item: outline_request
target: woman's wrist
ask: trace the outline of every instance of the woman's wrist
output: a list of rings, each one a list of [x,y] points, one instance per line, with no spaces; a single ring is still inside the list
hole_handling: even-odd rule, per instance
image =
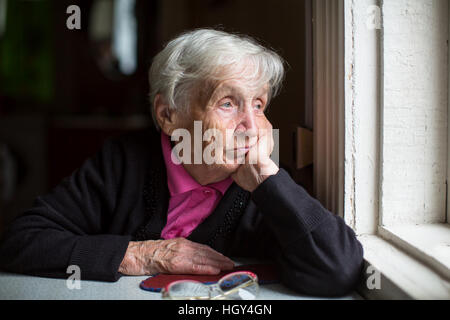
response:
[[[126,275],[147,275],[149,271],[148,264],[151,264],[151,261],[145,257],[149,254],[145,254],[151,247],[150,241],[142,242],[133,242],[132,240],[129,244],[124,257],[119,267],[119,272]]]

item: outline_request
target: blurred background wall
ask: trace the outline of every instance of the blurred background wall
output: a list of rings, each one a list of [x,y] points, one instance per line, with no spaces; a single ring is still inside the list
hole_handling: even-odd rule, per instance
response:
[[[154,55],[163,48],[164,44],[179,33],[193,28],[210,27],[251,35],[277,51],[289,64],[286,82],[280,96],[273,101],[268,116],[274,127],[280,129],[280,161],[291,173],[295,180],[311,192],[312,188],[312,167],[301,168],[296,164],[297,127],[312,129],[312,85],[311,0],[57,0],[0,0],[0,231],[18,214],[32,205],[33,199],[40,194],[47,192],[66,176],[71,174],[85,159],[96,152],[106,138],[152,125],[149,113],[147,73]],[[71,14],[65,11],[71,5],[78,5],[81,13],[81,29],[68,29],[66,23]]]

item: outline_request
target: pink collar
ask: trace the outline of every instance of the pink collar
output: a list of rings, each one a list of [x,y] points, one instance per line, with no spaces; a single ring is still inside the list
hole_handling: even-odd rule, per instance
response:
[[[172,197],[173,196],[197,189],[202,187],[185,169],[181,164],[176,164],[172,162],[171,157],[172,148],[169,136],[162,132],[161,135],[161,140],[162,150],[166,166],[168,185],[169,191]],[[219,182],[208,185],[208,186],[213,188],[224,194],[233,182],[231,177]]]

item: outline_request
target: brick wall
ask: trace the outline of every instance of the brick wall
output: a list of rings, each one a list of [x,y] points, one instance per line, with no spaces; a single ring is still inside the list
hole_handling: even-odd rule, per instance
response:
[[[447,0],[384,0],[384,106],[382,122],[383,149],[382,158],[382,224],[387,225],[402,223],[443,222],[445,218],[447,164],[447,127],[448,91],[448,41],[449,25]]]

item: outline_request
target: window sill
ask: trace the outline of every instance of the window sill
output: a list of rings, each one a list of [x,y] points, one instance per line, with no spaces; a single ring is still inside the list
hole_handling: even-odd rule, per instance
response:
[[[379,236],[373,235],[364,235],[357,237],[364,247],[364,258],[367,265],[371,265],[380,272],[381,279],[379,289],[369,289],[367,285],[367,279],[372,274],[366,274],[366,280],[362,282],[358,289],[359,294],[368,299],[417,299],[421,300],[440,299],[450,299],[450,282],[444,279],[432,269]]]
[[[412,256],[421,261],[435,270],[446,280],[450,281],[450,224],[439,223],[439,224],[404,225],[392,227],[379,227],[379,232],[380,236],[396,245],[403,250],[407,252]]]

